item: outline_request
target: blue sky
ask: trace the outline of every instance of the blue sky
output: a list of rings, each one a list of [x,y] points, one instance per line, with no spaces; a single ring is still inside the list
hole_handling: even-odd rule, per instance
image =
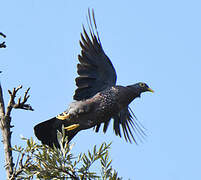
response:
[[[118,77],[117,83],[123,85],[133,84],[140,81],[144,81],[155,90],[154,94],[144,93],[141,98],[134,101],[131,106],[136,115],[146,128],[148,135],[145,142],[138,145],[126,143],[125,140],[115,136],[111,124],[108,133],[95,133],[91,130],[81,132],[71,141],[75,144],[73,153],[85,152],[95,144],[100,145],[103,141],[112,142],[111,155],[113,166],[118,171],[119,175],[127,179],[145,180],[149,179],[160,180],[178,180],[201,179],[201,145],[200,140],[201,134],[200,130],[201,124],[200,106],[201,98],[200,92],[201,86],[201,1],[191,0],[161,1],[157,0],[131,1],[104,0],[100,1],[84,0],[86,1],[54,0],[28,0],[30,1],[20,0],[16,1],[1,1],[1,14],[0,31],[7,35],[6,42],[8,47],[0,50],[0,68],[3,72],[0,76],[5,98],[8,102],[8,95],[7,90],[22,84],[25,89],[31,87],[30,93],[31,97],[29,101],[36,111],[32,112],[17,110],[12,112],[12,124],[16,126],[13,129],[12,144],[23,144],[19,136],[34,137],[33,126],[63,111],[72,100],[75,88],[75,84],[77,57],[80,51],[79,42],[82,24],[86,24],[87,7],[94,8],[99,32],[103,47],[116,69]],[[0,143],[0,178],[5,179],[3,145]]]

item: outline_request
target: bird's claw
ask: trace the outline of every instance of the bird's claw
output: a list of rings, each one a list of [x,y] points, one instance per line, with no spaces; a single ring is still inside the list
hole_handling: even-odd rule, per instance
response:
[[[68,114],[64,112],[63,113],[56,116],[57,119],[61,120],[65,120],[70,118],[70,114]]]
[[[69,131],[73,130],[80,126],[79,124],[75,124],[71,125],[63,128]]]

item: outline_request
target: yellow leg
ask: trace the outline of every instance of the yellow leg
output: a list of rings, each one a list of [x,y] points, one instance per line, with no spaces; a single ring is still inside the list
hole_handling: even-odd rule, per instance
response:
[[[70,115],[64,112],[63,111],[62,115],[57,115],[56,118],[60,120],[65,120],[70,118]]]
[[[72,130],[73,130],[80,126],[79,124],[75,124],[71,125],[67,127],[63,128],[69,131]]]

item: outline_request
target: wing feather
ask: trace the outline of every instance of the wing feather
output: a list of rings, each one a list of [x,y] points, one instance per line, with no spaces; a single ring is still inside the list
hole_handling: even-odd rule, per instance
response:
[[[114,116],[113,117],[114,122],[113,124],[113,128],[116,136],[122,137],[121,132],[122,131],[123,131],[123,135],[126,141],[129,141],[130,143],[134,142],[137,144],[139,139],[140,143],[145,137],[146,136],[145,129],[142,125],[137,119],[132,111],[129,107],[126,107],[119,113]],[[103,132],[105,133],[107,130],[110,120],[105,122],[104,123]],[[100,127],[100,123],[98,126],[97,124],[95,131],[98,132]]]
[[[80,55],[78,55],[79,64],[77,66],[77,72],[79,76],[75,79],[77,87],[75,91],[74,97],[74,100],[82,100],[87,99],[93,96],[97,93],[107,88],[115,85],[116,84],[116,80],[117,78],[115,70],[110,60],[104,52],[103,48],[102,47],[97,29],[97,25],[96,25],[94,12],[92,9],[92,16],[89,9],[88,16],[88,18],[89,36],[84,26],[83,27],[83,33],[81,33],[81,38],[80,45],[82,50]]]

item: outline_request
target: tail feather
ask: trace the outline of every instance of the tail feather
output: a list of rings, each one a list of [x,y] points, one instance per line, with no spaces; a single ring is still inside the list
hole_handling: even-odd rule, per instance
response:
[[[57,138],[57,130],[59,130],[61,132],[63,121],[59,120],[55,117],[52,118],[48,120],[38,124],[34,127],[34,131],[36,136],[42,143],[47,145],[51,147],[53,147],[53,143],[56,147],[60,147]],[[70,131],[66,131],[66,132],[65,136],[68,136],[68,142],[76,135],[78,131],[74,130]]]

